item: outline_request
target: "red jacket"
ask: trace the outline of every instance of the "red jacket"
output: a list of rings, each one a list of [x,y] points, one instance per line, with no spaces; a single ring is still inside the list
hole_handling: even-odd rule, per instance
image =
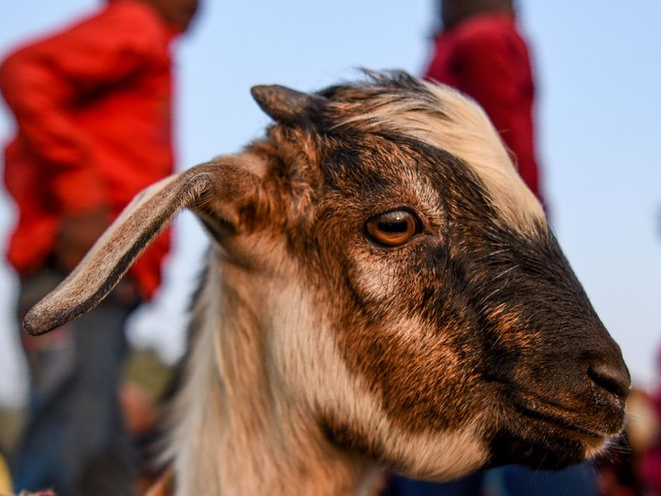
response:
[[[533,116],[534,85],[527,46],[517,29],[513,16],[501,13],[475,15],[439,35],[435,42],[435,52],[424,77],[452,86],[473,97],[485,110],[514,156],[520,175],[532,191],[541,198],[538,167],[535,152]]]
[[[58,33],[19,49],[8,57],[0,67],[0,88],[17,124],[17,133],[5,149],[5,185],[18,206],[18,221],[8,246],[8,260],[23,275],[39,269],[52,251],[62,215],[81,213],[107,207],[115,217],[141,189],[171,173],[173,169],[171,114],[172,93],[170,44],[173,34],[162,19],[147,3],[137,0],[114,0],[98,13]],[[169,248],[169,235],[160,237],[134,265],[131,272],[145,297],[151,296],[160,283],[161,263]]]

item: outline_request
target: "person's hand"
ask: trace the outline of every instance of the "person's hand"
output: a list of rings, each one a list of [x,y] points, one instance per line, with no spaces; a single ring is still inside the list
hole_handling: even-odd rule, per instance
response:
[[[107,208],[100,208],[88,212],[76,214],[70,214],[63,217],[61,222],[58,236],[55,248],[55,259],[58,267],[68,272],[72,270],[82,259],[87,252],[108,226],[110,222],[110,215]]]

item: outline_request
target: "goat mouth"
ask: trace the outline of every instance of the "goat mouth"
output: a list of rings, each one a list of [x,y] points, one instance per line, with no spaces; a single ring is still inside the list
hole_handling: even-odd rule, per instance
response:
[[[617,407],[615,405],[589,415],[580,409],[573,409],[568,406],[550,402],[530,392],[517,394],[512,400],[512,405],[519,413],[530,420],[540,422],[553,430],[553,434],[564,435],[584,441],[587,445],[592,446],[596,443],[603,443],[620,432],[624,422],[625,413],[623,405]]]
[[[516,463],[539,469],[560,469],[572,464],[580,463],[590,456],[604,449],[615,434],[611,429],[615,422],[608,426],[579,411],[573,411],[566,407],[550,403],[534,395],[517,394],[514,398],[510,398],[507,419],[491,440],[492,462],[493,466]]]
[[[557,412],[552,413],[539,410],[529,406],[522,402],[515,401],[514,405],[518,412],[536,424],[540,424],[547,429],[546,433],[578,440],[589,446],[605,443],[609,439],[611,434],[596,429],[592,429],[561,415]]]

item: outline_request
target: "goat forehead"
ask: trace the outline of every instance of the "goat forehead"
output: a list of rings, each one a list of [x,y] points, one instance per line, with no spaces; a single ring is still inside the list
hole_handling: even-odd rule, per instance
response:
[[[445,151],[461,160],[479,180],[485,188],[489,202],[507,223],[518,229],[527,231],[545,217],[541,205],[520,178],[497,133],[484,112],[476,103],[451,88],[418,82],[409,86],[369,87],[364,89],[348,88],[346,96],[331,104],[335,117],[334,129],[355,128],[367,133],[394,133],[413,138],[424,144]]]
[[[409,137],[384,137],[366,133],[360,136],[338,140],[325,151],[326,162],[322,166],[325,176],[325,197],[320,204],[322,208],[341,216],[346,222],[353,223],[360,229],[367,218],[394,208],[407,207],[416,211],[430,232],[436,232],[446,239],[449,225],[459,223],[470,227],[469,231],[482,231],[495,222],[504,224],[498,217],[481,182],[464,163],[448,153]]]

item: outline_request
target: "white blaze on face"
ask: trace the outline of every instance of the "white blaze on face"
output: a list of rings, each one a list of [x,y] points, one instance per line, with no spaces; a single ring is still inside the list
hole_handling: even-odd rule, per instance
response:
[[[500,137],[484,111],[474,100],[447,86],[424,83],[425,87],[438,99],[438,107],[433,108],[428,101],[417,101],[413,99],[402,99],[375,106],[375,110],[347,120],[347,124],[358,121],[370,123],[376,128],[385,127],[410,136],[439,149],[446,151],[462,160],[482,182],[494,206],[507,223],[525,232],[537,221],[543,221],[545,216],[542,206],[520,177],[508,154]],[[420,110],[421,106],[430,108],[428,112]],[[435,117],[434,112],[444,114]]]
[[[442,105],[442,111],[447,115],[449,122],[432,122],[427,134],[427,142],[439,148],[444,149],[461,159],[474,170],[475,174],[482,180],[496,207],[508,222],[525,229],[532,221],[545,219],[542,206],[520,177],[511,160],[500,137],[482,108],[473,100],[446,86],[427,84],[427,88],[437,96]]]
[[[476,419],[459,430],[439,432],[431,430],[411,433],[403,430],[393,422],[363,378],[352,373],[342,357],[333,334],[324,317],[327,312],[312,305],[305,291],[296,284],[290,284],[279,293],[273,307],[282,309],[277,314],[271,334],[274,360],[282,374],[289,390],[317,416],[322,414],[338,420],[369,440],[370,444],[382,451],[386,458],[399,464],[408,475],[438,480],[446,480],[464,475],[483,466],[489,455],[480,435],[481,422]]]

